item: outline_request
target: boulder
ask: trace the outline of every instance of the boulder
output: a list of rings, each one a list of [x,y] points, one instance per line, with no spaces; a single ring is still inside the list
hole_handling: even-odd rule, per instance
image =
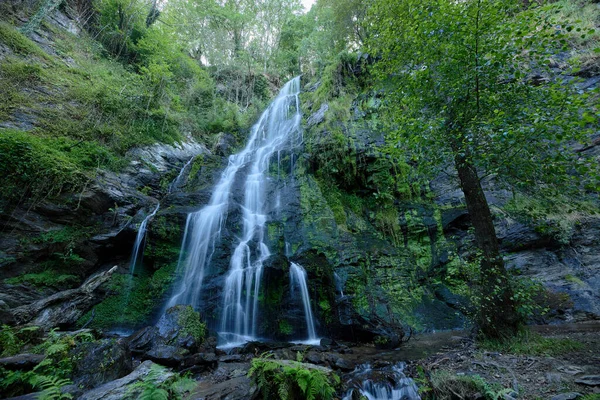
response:
[[[173,372],[150,361],[143,361],[133,372],[126,376],[121,378],[104,384],[83,394],[79,399],[82,400],[120,400],[128,398],[136,398],[144,391],[144,384],[158,386],[176,375]]]
[[[45,356],[37,354],[20,354],[10,357],[0,358],[0,367],[10,370],[30,370],[32,369],[44,360]]]
[[[162,365],[178,368],[189,366],[184,360],[188,357],[201,350],[205,352],[214,349],[216,343],[212,340],[208,340],[203,344],[205,329],[198,313],[193,310],[191,306],[178,305],[169,309],[160,319],[156,326],[141,328],[127,339],[127,344],[131,352],[144,360],[151,360]]]
[[[204,327],[200,319],[200,315],[190,306],[177,305],[167,310],[160,319],[157,324],[158,334],[164,341],[170,345],[187,349],[193,351],[197,350],[203,340],[204,334]]]
[[[159,364],[171,367],[179,367],[184,360],[185,356],[189,354],[189,351],[183,348],[169,345],[159,344],[159,345],[152,347],[149,351],[144,354],[144,358],[151,360]]]
[[[83,343],[77,346],[71,353],[71,357],[74,361],[73,374],[73,380],[75,384],[87,389],[93,388],[105,383],[123,377],[133,370],[131,354],[128,348],[122,341],[114,339],[104,339],[99,341]]]

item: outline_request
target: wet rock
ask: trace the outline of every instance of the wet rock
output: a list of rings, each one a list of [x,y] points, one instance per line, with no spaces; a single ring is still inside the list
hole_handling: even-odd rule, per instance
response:
[[[586,375],[588,376],[583,376],[578,379],[575,380],[575,384],[576,383],[588,386],[600,386],[600,375]]]
[[[189,353],[189,351],[180,347],[161,344],[152,348],[144,354],[144,358],[155,362],[159,364],[171,367],[177,367],[181,366],[185,356]]]
[[[130,352],[126,345],[119,340],[111,339],[104,339],[99,341],[79,344],[71,353],[73,359],[75,360],[73,369],[74,383],[84,388],[92,388],[113,380],[120,378],[130,373],[133,369]]]
[[[583,396],[582,395],[582,394],[575,392],[570,392],[566,393],[562,393],[554,396],[549,400],[573,400]]]
[[[320,342],[320,346],[331,346],[335,343],[334,342],[332,339],[328,338],[322,338]]]
[[[308,362],[312,364],[318,364],[316,365],[324,364],[325,362],[324,356],[320,353],[312,352],[308,352],[304,357],[304,359]]]
[[[194,370],[200,370],[213,369],[217,367],[219,359],[217,357],[214,353],[198,353],[187,357],[186,357],[182,365],[188,369],[190,369],[195,366]]]
[[[307,125],[310,127],[315,126],[323,122],[325,118],[325,115],[329,108],[329,107],[328,103],[323,103],[319,109],[319,110],[314,113],[309,117],[307,121]]]
[[[167,343],[174,346],[187,349],[193,351],[197,350],[200,344],[199,338],[194,336],[194,330],[201,328],[198,326],[189,326],[200,323],[200,317],[198,313],[193,310],[190,306],[177,305],[167,310],[160,319],[157,324],[158,330],[158,335]]]
[[[235,147],[236,141],[235,137],[229,133],[220,133],[217,142],[215,146],[215,154],[225,157],[233,153],[233,148]]]
[[[159,334],[159,329],[153,326],[151,327],[145,327],[139,330],[132,335],[127,338],[129,348],[133,354],[139,355],[143,354],[147,352],[155,346],[162,343],[162,339]]]
[[[259,354],[271,350],[275,350],[293,347],[294,345],[293,343],[283,342],[247,342],[239,351],[240,354]]]
[[[157,363],[171,367],[182,367],[186,358],[200,350],[214,350],[215,341],[211,340],[201,344],[198,330],[202,329],[199,314],[189,306],[178,305],[171,308],[162,316],[156,326],[141,328],[127,339],[128,346],[132,353],[137,355],[143,360],[151,360]]]
[[[88,279],[83,285],[76,289],[65,290],[43,299],[30,304],[18,307],[12,311],[13,318],[20,324],[30,323],[38,326],[42,329],[47,330],[60,325],[74,325],[77,320],[88,310],[95,304],[100,301],[95,292],[100,286],[109,280],[112,274],[116,271],[117,267],[115,266],[108,271],[97,274]]]
[[[234,354],[230,355],[221,356],[218,361],[226,363],[240,362],[244,361],[246,357],[240,354]]]
[[[244,375],[216,383],[210,382],[201,382],[198,389],[193,392],[190,398],[209,400],[221,400],[225,399],[230,400],[251,400],[256,398],[256,386],[252,384],[250,379]]]
[[[44,355],[34,354],[20,354],[10,357],[0,358],[0,367],[10,370],[30,370],[40,363],[45,357]]]
[[[343,371],[351,371],[355,369],[355,364],[352,362],[343,358],[338,358],[335,362],[334,367]]]
[[[124,377],[107,383],[85,393],[80,398],[80,400],[121,400],[127,398],[136,398],[142,393],[144,386],[139,384],[143,382],[157,386],[174,376],[173,372],[150,361],[144,361],[131,373]]]

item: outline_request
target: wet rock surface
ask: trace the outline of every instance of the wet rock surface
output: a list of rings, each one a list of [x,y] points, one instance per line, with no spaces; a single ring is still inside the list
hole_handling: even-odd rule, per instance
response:
[[[79,398],[82,400],[119,400],[138,396],[143,392],[144,388],[140,383],[147,383],[153,385],[158,386],[174,376],[172,372],[155,364],[150,361],[143,361],[135,370],[125,377],[109,382],[83,394]]]
[[[122,340],[110,339],[103,339],[103,340],[87,343],[83,343],[78,346],[71,352],[71,356],[75,360],[73,368],[74,383],[83,388],[88,389],[96,387],[107,382],[115,380],[124,376],[133,371],[131,354],[129,350]]]

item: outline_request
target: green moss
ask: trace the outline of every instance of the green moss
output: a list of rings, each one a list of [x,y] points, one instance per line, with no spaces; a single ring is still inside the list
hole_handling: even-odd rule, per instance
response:
[[[47,270],[39,273],[33,273],[21,275],[13,278],[6,279],[5,283],[16,285],[26,283],[41,288],[48,287],[62,290],[76,287],[80,284],[81,280],[77,275],[69,274],[62,274],[51,270]]]
[[[317,182],[319,184],[320,190],[326,200],[329,207],[332,211],[334,216],[335,221],[339,228],[346,230],[346,214],[342,200],[341,202],[342,195],[340,191],[337,187],[324,179],[318,179]]]
[[[4,43],[13,51],[24,56],[31,55],[35,56],[46,61],[51,61],[50,56],[43,51],[39,46],[20,32],[13,26],[6,22],[0,20],[0,42]]]
[[[505,205],[505,210],[518,220],[534,226],[537,232],[547,237],[552,238],[561,244],[565,245],[569,243],[575,229],[581,221],[590,216],[598,215],[598,208],[592,201],[579,200],[575,200],[565,195],[549,194],[542,193],[543,196],[532,196],[517,194]]]
[[[579,278],[575,276],[568,274],[564,276],[564,279],[568,282],[570,282],[580,286],[585,286],[585,283]]]
[[[81,326],[91,320],[89,327],[105,329],[117,327],[126,327],[135,328],[147,323],[150,316],[160,305],[160,300],[165,292],[170,288],[174,280],[176,263],[164,266],[153,273],[141,270],[140,275],[132,277],[128,275],[114,274],[108,284],[109,296],[78,320],[76,325]]]
[[[16,130],[0,130],[0,190],[3,198],[16,200],[24,194],[24,188],[28,188],[25,193],[36,199],[53,195],[69,190],[76,190],[84,185],[85,176],[75,163],[66,155],[55,148],[50,141]]]
[[[182,329],[182,334],[192,336],[198,344],[202,343],[206,335],[206,327],[205,323],[201,321],[199,313],[195,311],[190,305],[184,307],[180,310],[178,322]]]
[[[523,355],[534,355],[555,356],[583,349],[582,343],[566,338],[548,338],[532,332],[528,330],[524,330],[516,336],[510,338],[505,340],[484,340],[479,342],[479,347],[484,350]]]
[[[278,323],[278,330],[281,335],[288,336],[292,334],[293,334],[294,330],[292,325],[287,320],[283,319],[280,319]]]

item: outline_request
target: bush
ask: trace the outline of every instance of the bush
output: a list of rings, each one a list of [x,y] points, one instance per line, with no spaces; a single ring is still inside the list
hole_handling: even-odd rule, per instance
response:
[[[300,363],[288,363],[281,361],[271,360],[264,358],[255,358],[249,371],[249,375],[257,386],[264,399],[273,399],[278,398],[284,400],[328,400],[333,399],[335,394],[335,388],[339,383],[339,377],[333,373],[329,374],[319,369],[307,369]]]
[[[75,163],[62,153],[52,146],[52,140],[48,140],[23,132],[15,130],[0,130],[0,194],[2,198],[15,201],[24,196],[29,196],[37,200],[57,195],[68,190],[72,191],[82,187],[85,181],[85,176]]]

